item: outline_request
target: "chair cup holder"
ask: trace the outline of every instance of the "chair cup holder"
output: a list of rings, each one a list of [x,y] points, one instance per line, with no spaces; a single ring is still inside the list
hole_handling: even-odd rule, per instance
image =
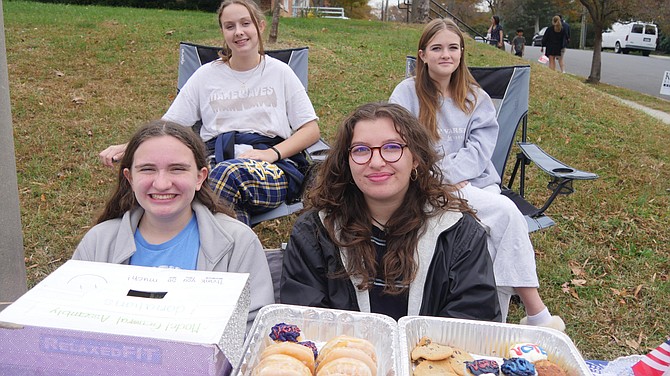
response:
[[[558,168],[552,169],[552,172],[557,173],[572,173],[576,170],[570,168],[562,167]]]
[[[547,188],[552,191],[559,189],[557,193],[563,195],[568,195],[574,192],[573,184],[572,183],[572,179],[566,179],[558,177],[553,177],[551,181],[548,183]],[[564,170],[570,170],[569,168]]]

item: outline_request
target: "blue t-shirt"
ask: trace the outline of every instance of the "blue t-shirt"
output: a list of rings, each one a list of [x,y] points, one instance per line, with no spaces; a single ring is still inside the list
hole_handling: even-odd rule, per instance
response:
[[[194,214],[186,227],[178,234],[173,238],[168,241],[161,244],[150,244],[143,238],[138,228],[135,232],[134,236],[136,248],[136,252],[130,257],[130,265],[175,268],[190,270],[195,270],[197,266],[197,259],[200,245],[197,221]]]

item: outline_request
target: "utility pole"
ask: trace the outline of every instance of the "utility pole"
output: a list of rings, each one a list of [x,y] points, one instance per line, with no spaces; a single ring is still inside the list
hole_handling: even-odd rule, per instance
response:
[[[4,19],[2,0],[0,0],[0,53],[0,105],[0,192],[3,192],[0,196],[0,311],[27,291],[25,265],[18,193],[11,109],[9,94],[9,84],[6,54]]]
[[[582,6],[581,25],[580,32],[580,36],[579,49],[585,49],[587,29],[587,24],[586,20],[587,10],[585,6]]]

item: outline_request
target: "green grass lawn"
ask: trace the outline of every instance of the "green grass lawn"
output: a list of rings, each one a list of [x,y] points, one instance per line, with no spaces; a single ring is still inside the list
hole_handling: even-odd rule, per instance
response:
[[[19,1],[3,1],[7,52],[24,243],[29,285],[34,285],[70,257],[76,245],[98,214],[116,178],[116,172],[100,165],[96,154],[112,143],[124,143],[140,124],[163,115],[175,96],[179,41],[189,41],[204,44],[219,44],[220,38],[215,15],[206,13],[47,4]],[[670,127],[601,93],[602,86],[589,86],[573,76],[556,73],[532,62],[529,126],[529,140],[575,167],[597,173],[599,180],[577,183],[574,195],[559,198],[548,211],[558,225],[531,236],[536,249],[542,296],[552,312],[561,315],[568,325],[567,332],[586,358],[612,359],[624,355],[644,353],[670,336],[670,258],[670,151]],[[309,93],[318,114],[323,136],[328,140],[345,114],[364,102],[385,100],[404,75],[404,56],[414,53],[422,26],[348,19],[281,19],[278,43],[265,48],[310,46]],[[512,55],[469,40],[465,48],[470,66],[528,64]],[[265,247],[272,248],[287,240],[293,217],[264,223],[256,228]],[[527,183],[530,200],[539,203],[547,197],[546,176],[530,166]],[[649,97],[643,104],[668,111],[668,102]],[[523,312],[513,305],[510,320],[517,321]],[[631,93],[617,87],[617,96],[632,97]]]

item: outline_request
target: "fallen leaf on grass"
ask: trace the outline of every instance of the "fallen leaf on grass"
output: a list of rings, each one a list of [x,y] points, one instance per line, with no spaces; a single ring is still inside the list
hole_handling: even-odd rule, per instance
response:
[[[629,339],[625,341],[625,344],[629,347],[634,350],[638,350],[639,348],[639,342],[631,339]]]
[[[634,299],[638,299],[640,291],[642,290],[643,286],[644,285],[638,285],[635,289],[633,295],[636,298]]]
[[[579,266],[575,265],[571,265],[570,267],[573,274],[573,275],[578,276],[583,276],[585,273],[583,269]]]
[[[170,30],[165,33],[167,35],[173,35],[175,31],[174,30]]]
[[[575,286],[582,287],[586,285],[587,281],[584,279],[574,279],[570,282]]]
[[[575,289],[571,288],[569,285],[570,282],[564,282],[566,283],[562,284],[561,288],[564,293],[569,294],[576,299],[581,299]]]
[[[565,282],[565,283],[561,285],[561,288],[562,292],[567,293],[571,292],[570,291],[569,283],[567,282]]]
[[[613,294],[617,296],[625,297],[629,295],[628,294],[625,289],[621,290],[616,289],[614,288],[610,288]]]
[[[76,96],[72,98],[72,102],[76,104],[80,105],[85,103],[85,99],[81,97]]]

